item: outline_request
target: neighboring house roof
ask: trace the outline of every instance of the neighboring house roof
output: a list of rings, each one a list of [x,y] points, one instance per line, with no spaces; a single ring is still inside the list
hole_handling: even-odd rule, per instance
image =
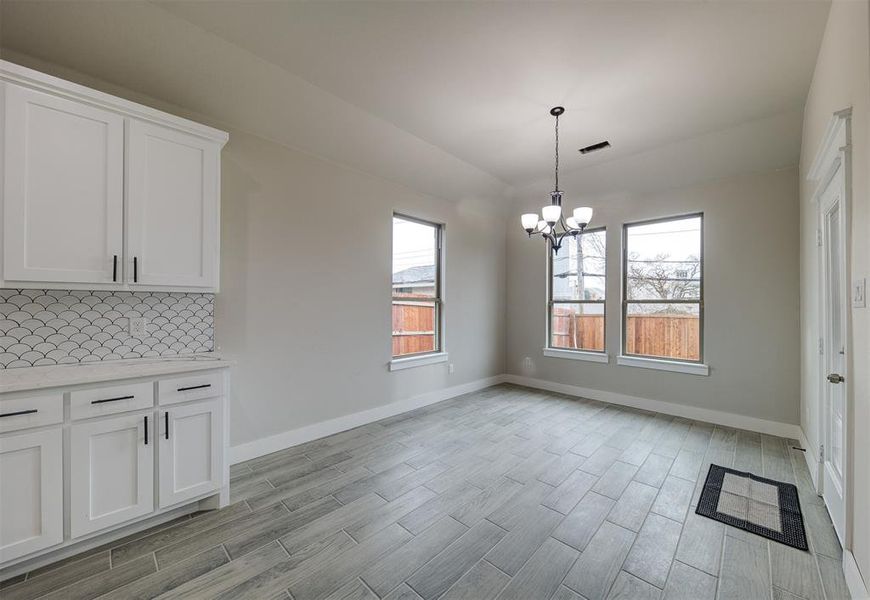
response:
[[[411,267],[392,274],[392,281],[394,286],[399,285],[426,283],[434,284],[435,276],[435,268],[433,264],[426,266],[419,266]]]

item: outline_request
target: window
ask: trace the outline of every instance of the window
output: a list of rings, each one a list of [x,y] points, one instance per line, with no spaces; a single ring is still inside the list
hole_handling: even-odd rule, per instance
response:
[[[392,357],[399,357],[441,352],[441,248],[442,226],[403,216],[393,215],[392,287]]]
[[[557,255],[550,251],[549,314],[549,348],[590,351],[603,353],[605,349],[605,281],[606,230],[597,228],[565,240]]]
[[[628,355],[691,362],[701,362],[703,358],[703,216],[698,214],[688,216],[624,225],[623,305],[623,354]]]

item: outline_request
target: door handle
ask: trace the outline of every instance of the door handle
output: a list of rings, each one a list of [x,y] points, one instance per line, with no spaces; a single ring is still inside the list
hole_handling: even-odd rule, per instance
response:
[[[838,384],[844,382],[845,378],[842,376],[836,373],[832,373],[832,374],[827,375],[827,379],[830,383],[834,384]]]

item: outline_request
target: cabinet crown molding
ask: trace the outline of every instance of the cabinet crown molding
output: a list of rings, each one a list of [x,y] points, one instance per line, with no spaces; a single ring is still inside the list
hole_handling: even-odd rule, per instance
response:
[[[223,147],[229,139],[228,133],[205,125],[102,92],[4,60],[0,60],[0,80],[9,82],[88,104],[142,120],[189,133],[218,143]]]

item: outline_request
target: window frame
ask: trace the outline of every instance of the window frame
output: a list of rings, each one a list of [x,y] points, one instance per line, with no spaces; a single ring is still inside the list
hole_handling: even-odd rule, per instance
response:
[[[676,368],[666,370],[673,370],[679,372],[695,372],[691,367],[696,365],[705,366],[705,306],[704,299],[705,277],[705,220],[703,210],[692,213],[688,213],[624,223],[622,227],[622,244],[621,277],[622,281],[621,336],[620,358],[626,359],[622,364],[633,366],[644,366],[644,362],[651,368],[664,368],[655,366],[655,363],[673,364]],[[628,229],[632,227],[687,219],[700,218],[700,253],[699,257],[700,277],[698,300],[665,300],[661,299],[643,300],[629,300],[627,291],[628,273]],[[631,353],[627,352],[627,312],[630,304],[697,304],[699,308],[699,359],[693,360]],[[684,370],[683,365],[690,367]]]
[[[547,315],[546,339],[544,355],[554,357],[580,358],[586,355],[594,362],[600,362],[599,357],[607,358],[607,340],[608,324],[606,303],[607,299],[607,226],[602,226],[585,229],[579,236],[601,232],[605,232],[605,255],[604,259],[605,271],[604,275],[605,291],[604,299],[598,300],[553,300],[553,269],[554,255],[550,241],[546,244],[548,256],[547,261],[547,301],[546,305]],[[553,310],[556,304],[601,304],[603,312],[604,333],[603,331],[604,346],[603,350],[594,350],[578,348],[567,348],[554,346],[552,341],[553,327]]]
[[[433,328],[433,350],[429,351],[397,355],[392,355],[392,316],[390,341],[391,345],[391,370],[398,370],[412,366],[430,364],[447,361],[447,354],[444,345],[443,325],[444,321],[443,275],[444,269],[444,236],[445,224],[417,217],[411,216],[394,210],[391,216],[391,233],[392,235],[393,219],[399,219],[434,228],[435,232],[435,293],[433,298],[421,298],[416,300],[421,303],[434,303]],[[391,316],[393,303],[397,301],[411,301],[415,300],[401,296],[397,297],[393,292],[391,276]],[[391,236],[391,262],[394,255],[394,249]]]

